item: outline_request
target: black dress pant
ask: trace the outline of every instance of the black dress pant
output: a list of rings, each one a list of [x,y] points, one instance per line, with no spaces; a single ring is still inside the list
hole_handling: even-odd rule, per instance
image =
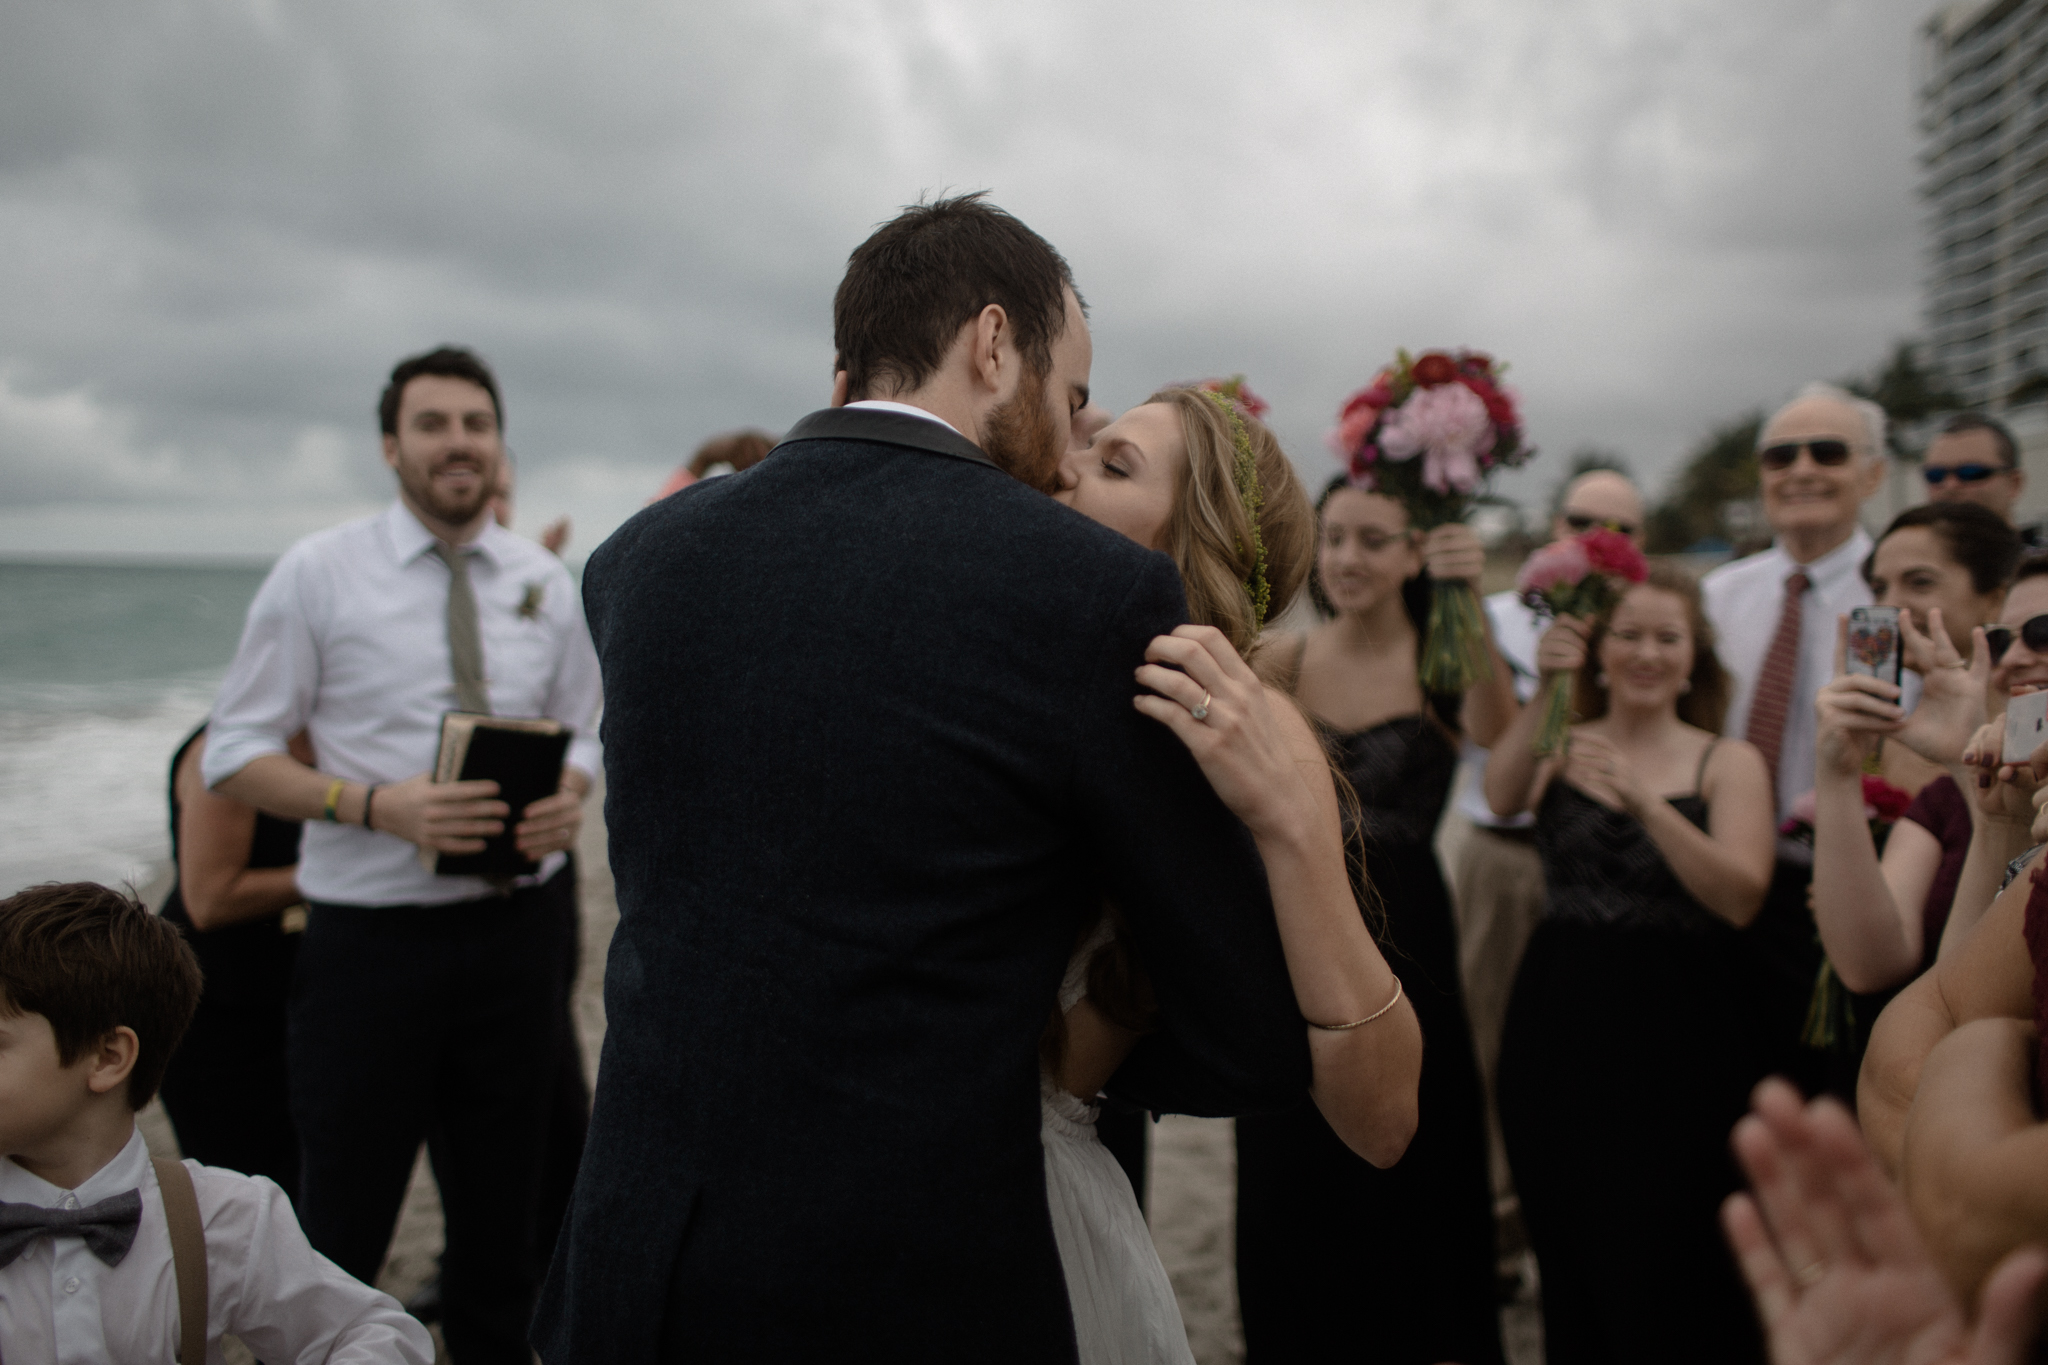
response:
[[[559,985],[557,1063],[550,1093],[534,1250],[536,1282],[544,1282],[561,1226],[566,1218],[588,1131],[591,1097],[575,1022],[574,997],[580,963],[581,926],[578,867],[573,851],[563,874],[571,880],[572,892],[548,908],[558,937]]]
[[[300,1219],[313,1246],[364,1282],[372,1282],[387,1252],[419,1145],[426,1141],[444,1209],[443,1328],[451,1355],[463,1365],[531,1362],[527,1334],[535,1300],[534,1242],[550,1096],[560,1073],[563,904],[574,905],[575,877],[566,869],[542,886],[455,905],[376,907],[313,905],[293,975],[289,1036],[292,1112],[302,1143]]]

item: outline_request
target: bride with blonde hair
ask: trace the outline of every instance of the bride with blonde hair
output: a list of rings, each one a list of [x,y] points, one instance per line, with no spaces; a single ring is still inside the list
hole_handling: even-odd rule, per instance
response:
[[[1264,685],[1250,666],[1268,621],[1284,612],[1305,585],[1315,552],[1316,516],[1283,450],[1233,386],[1166,388],[1112,422],[1064,459],[1055,498],[1073,509],[1172,558],[1184,583],[1191,623],[1154,639],[1136,676],[1135,709],[1166,726],[1184,743],[1221,800],[1243,821],[1266,866],[1272,904],[1313,1061],[1310,1097],[1343,1143],[1377,1167],[1397,1162],[1415,1131],[1422,1042],[1416,1018],[1373,938],[1352,888],[1337,779],[1313,729],[1287,695]],[[1095,1133],[1096,1098],[1158,1018],[1143,973],[1145,949],[1107,903],[1078,941],[1042,1051],[1042,1124],[1049,1206],[1064,1266],[1083,1365],[1192,1361],[1177,1306],[1129,1183]]]

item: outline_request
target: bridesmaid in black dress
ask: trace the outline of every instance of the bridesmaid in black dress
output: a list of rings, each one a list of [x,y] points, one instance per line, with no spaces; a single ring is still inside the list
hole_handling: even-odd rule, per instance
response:
[[[1530,751],[1542,694],[1495,748],[1486,779],[1489,803],[1502,814],[1534,805],[1548,900],[1518,973],[1504,1029],[1497,1090],[1504,1136],[1540,1276],[1549,1365],[1691,1362],[1720,1365],[1765,1359],[1756,1318],[1717,1221],[1720,1203],[1742,1184],[1728,1142],[1772,1056],[1738,931],[1760,910],[1773,868],[1772,802],[1762,756],[1744,741],[1716,737],[1729,690],[1691,578],[1660,566],[1585,637],[1580,622],[1554,625],[1539,647],[1539,665],[1576,683],[1579,715],[1565,758],[1538,761]]]
[[[1431,843],[1456,771],[1459,711],[1480,743],[1490,743],[1517,709],[1505,665],[1464,698],[1424,697],[1415,673],[1431,577],[1478,579],[1484,556],[1468,527],[1415,534],[1400,503],[1338,481],[1322,495],[1315,591],[1327,621],[1296,644],[1268,651],[1281,662],[1275,684],[1294,694],[1322,730],[1359,800],[1353,821],[1366,874],[1358,892],[1421,1023],[1425,1044],[1416,1135],[1401,1161],[1377,1170],[1339,1142],[1313,1105],[1238,1119],[1237,1270],[1248,1363],[1370,1361],[1377,1365],[1498,1365],[1502,1358],[1495,1270],[1495,1234],[1481,1087],[1461,994],[1453,908]]]
[[[185,1158],[272,1179],[294,1200],[298,1191],[299,1146],[286,1104],[286,1002],[303,916],[286,916],[302,899],[294,883],[301,828],[205,790],[198,771],[204,726],[179,748],[171,766],[170,797],[172,845],[178,876],[161,910],[164,918],[180,926],[200,961],[205,983],[197,1013],[167,1069],[160,1090]]]

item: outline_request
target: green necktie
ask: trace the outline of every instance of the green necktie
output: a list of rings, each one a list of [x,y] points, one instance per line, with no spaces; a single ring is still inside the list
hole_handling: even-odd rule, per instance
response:
[[[471,584],[465,553],[437,540],[434,546],[435,553],[449,567],[450,577],[446,617],[448,643],[459,711],[488,714],[490,709],[486,691],[476,598]]]

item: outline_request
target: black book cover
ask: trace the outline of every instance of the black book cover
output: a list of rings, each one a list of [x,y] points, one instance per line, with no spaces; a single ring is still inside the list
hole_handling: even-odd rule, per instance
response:
[[[499,783],[499,796],[512,810],[501,833],[489,839],[484,850],[473,854],[439,854],[434,871],[439,875],[470,875],[502,880],[537,872],[539,863],[522,855],[516,847],[515,828],[528,804],[557,792],[570,735],[567,730],[546,734],[491,726],[487,723],[478,725],[470,736],[458,780],[491,780]]]

